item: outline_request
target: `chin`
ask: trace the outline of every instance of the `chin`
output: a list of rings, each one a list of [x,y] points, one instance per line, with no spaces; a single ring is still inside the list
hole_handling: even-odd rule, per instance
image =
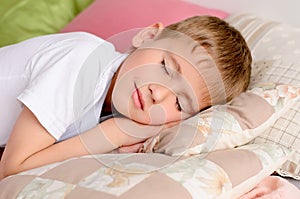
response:
[[[127,117],[136,122],[142,124],[147,125],[151,125],[151,121],[149,117],[150,116],[146,116],[139,114],[140,115],[133,114],[128,115]]]
[[[164,121],[156,119],[158,118],[156,117],[151,119],[149,116],[145,118],[132,118],[132,120],[134,120],[136,122],[146,125],[161,125],[166,123],[164,119]]]

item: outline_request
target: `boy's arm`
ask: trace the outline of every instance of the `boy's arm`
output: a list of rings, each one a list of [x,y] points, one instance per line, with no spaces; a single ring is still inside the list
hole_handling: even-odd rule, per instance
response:
[[[104,153],[109,152],[121,146],[134,144],[143,141],[147,138],[157,133],[162,128],[159,126],[151,126],[139,125],[125,118],[113,118],[102,123],[82,134],[55,144],[55,140],[39,122],[32,112],[25,106],[15,125],[11,134],[0,163],[0,179],[6,176],[54,162],[65,160],[72,157],[76,157],[93,153]],[[129,134],[125,132],[137,132],[137,134]],[[144,136],[140,136],[141,132]]]

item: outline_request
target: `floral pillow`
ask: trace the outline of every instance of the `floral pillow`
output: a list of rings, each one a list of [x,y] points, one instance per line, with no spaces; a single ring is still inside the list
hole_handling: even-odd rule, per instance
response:
[[[295,86],[299,88],[300,86],[300,27],[296,27],[247,14],[238,13],[230,16],[226,20],[240,31],[246,39],[253,56],[253,61],[251,83],[250,88],[261,82],[275,82],[283,84],[287,84]],[[291,177],[300,180],[300,98],[296,102],[270,126],[261,134],[252,141],[252,143],[275,143],[295,150],[294,155],[277,171],[282,175]]]
[[[61,162],[48,165],[12,176],[6,178],[0,181],[0,198],[10,199],[23,198],[66,198],[70,199],[93,198],[109,199],[114,198],[118,199],[139,198],[154,198],[158,199],[175,198],[196,199],[203,198],[207,199],[236,198],[250,190],[259,182],[264,178],[269,175],[286,160],[290,153],[286,148],[268,144],[262,145],[250,145],[237,148],[180,158],[157,153],[108,154],[102,154],[71,159]]]
[[[158,152],[173,155],[189,155],[202,153],[222,149],[226,149],[231,148],[245,144],[264,132],[270,126],[284,113],[297,102],[300,97],[300,89],[289,85],[269,83],[253,86],[253,89],[243,93],[228,104],[215,106],[190,118],[179,125],[172,128],[152,138],[148,139],[140,150],[140,152]]]

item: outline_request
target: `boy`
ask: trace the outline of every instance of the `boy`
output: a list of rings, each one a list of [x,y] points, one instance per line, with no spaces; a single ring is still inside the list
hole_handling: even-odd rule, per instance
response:
[[[248,48],[240,33],[218,18],[206,16],[199,16],[190,18],[164,28],[162,24],[158,23],[142,30],[132,40],[133,50],[128,54],[122,54],[115,52],[112,45],[92,35],[85,33],[78,33],[60,34],[40,37],[0,49],[1,62],[7,65],[0,74],[5,81],[13,81],[13,89],[9,88],[8,96],[14,96],[0,105],[16,115],[10,117],[4,116],[10,121],[2,129],[6,132],[0,132],[1,144],[6,146],[0,164],[0,178],[25,170],[73,157],[94,153],[106,153],[118,148],[137,145],[146,139],[212,105],[229,101],[248,87],[250,74],[251,56]],[[24,105],[20,109],[12,99],[16,98]],[[18,59],[10,60],[14,54],[18,54]],[[13,129],[8,125],[16,120]],[[107,115],[113,115],[109,119],[103,120]]]

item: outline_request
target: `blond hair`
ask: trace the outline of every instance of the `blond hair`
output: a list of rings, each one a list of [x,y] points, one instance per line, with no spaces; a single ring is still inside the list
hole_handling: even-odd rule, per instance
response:
[[[251,53],[243,37],[240,32],[223,20],[212,16],[195,16],[170,25],[165,28],[168,30],[173,30],[184,34],[190,37],[202,46],[212,58],[217,67],[221,77],[223,86],[223,90],[225,93],[223,99],[213,99],[210,95],[210,99],[216,102],[211,104],[227,102],[247,89],[250,81],[251,67],[252,58]],[[220,94],[217,92],[222,92],[222,89],[218,88],[220,84],[216,81],[214,86],[210,86],[210,94],[214,93],[215,98],[220,98]],[[212,78],[213,74],[209,76]]]

